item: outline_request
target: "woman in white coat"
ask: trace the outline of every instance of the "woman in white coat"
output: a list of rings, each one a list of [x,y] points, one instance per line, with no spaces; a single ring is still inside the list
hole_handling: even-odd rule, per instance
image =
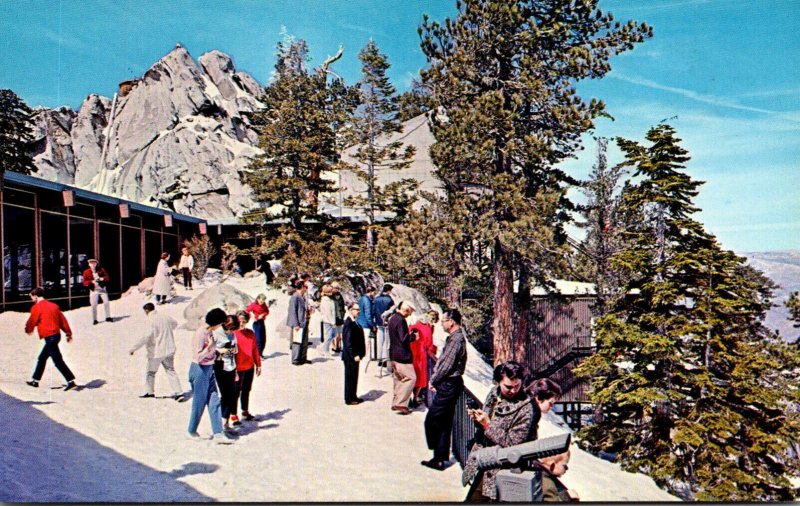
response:
[[[156,303],[160,304],[164,304],[171,290],[171,274],[168,262],[170,255],[164,251],[161,256],[154,278],[153,291]]]

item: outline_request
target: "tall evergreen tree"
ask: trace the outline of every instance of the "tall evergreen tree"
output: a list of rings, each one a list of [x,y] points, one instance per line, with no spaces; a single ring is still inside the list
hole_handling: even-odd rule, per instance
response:
[[[265,109],[254,115],[254,123],[259,131],[258,146],[264,151],[250,165],[244,180],[252,187],[254,197],[263,207],[250,215],[251,220],[261,221],[265,219],[286,218],[293,230],[300,230],[304,220],[311,218],[318,220],[325,218],[318,211],[319,194],[333,192],[335,180],[325,175],[339,169],[339,149],[337,128],[344,124],[349,111],[348,90],[338,77],[330,81],[328,68],[331,63],[341,57],[341,51],[312,72],[307,68],[308,50],[306,41],[287,38],[277,44],[277,60],[274,76],[263,97]]]
[[[624,206],[644,217],[628,230],[630,244],[614,257],[614,266],[628,275],[627,296],[616,301],[610,313],[598,320],[596,331],[597,351],[577,371],[592,378],[592,402],[603,404],[603,419],[581,432],[590,448],[618,451],[624,468],[645,473],[687,499],[737,501],[790,499],[794,494],[783,458],[791,437],[800,428],[797,417],[785,412],[797,396],[786,371],[794,367],[784,343],[778,341],[762,323],[775,285],[761,273],[745,265],[746,259],[726,250],[690,216],[698,210],[692,203],[702,182],[695,181],[683,171],[689,158],[670,126],[660,125],[647,132],[648,147],[622,138],[617,141],[639,181],[625,188]]]
[[[399,171],[410,166],[416,149],[409,145],[404,148],[401,140],[389,140],[390,135],[402,130],[396,91],[386,75],[390,66],[385,55],[381,53],[376,43],[371,39],[358,55],[362,65],[362,77],[356,87],[360,98],[360,104],[351,120],[350,131],[357,145],[353,157],[357,163],[350,166],[366,187],[366,194],[348,198],[347,205],[363,210],[369,225],[367,235],[370,248],[374,245],[374,228],[377,212],[393,211],[395,215],[402,217],[413,202],[410,196],[419,185],[412,179],[403,179],[383,186],[379,185],[376,171],[385,169]]]
[[[793,328],[800,328],[800,292],[795,291],[791,293],[789,298],[785,302],[785,306],[789,309],[790,315],[788,319],[793,322]],[[797,337],[794,343],[800,345],[800,336]]]
[[[31,121],[32,112],[25,102],[16,95],[11,89],[0,89],[0,192],[3,188],[5,171],[9,170],[27,175],[36,170],[29,152],[30,145],[33,135]]]
[[[587,181],[582,184],[582,190],[588,201],[579,208],[585,220],[577,224],[586,230],[586,236],[581,245],[581,251],[592,260],[587,263],[591,270],[590,277],[596,288],[597,301],[594,310],[597,315],[605,314],[610,301],[622,295],[624,283],[620,275],[612,266],[612,260],[615,254],[621,251],[624,245],[623,236],[627,221],[621,207],[620,183],[626,172],[624,167],[620,165],[609,167],[607,161],[607,139],[600,137],[597,141],[597,158]]]
[[[523,323],[516,328],[517,338],[527,340],[526,305],[514,305],[513,276],[519,272],[519,293],[527,295],[531,280],[547,277],[546,264],[561,262],[564,225],[572,206],[566,197],[566,188],[575,182],[554,165],[573,154],[580,142],[580,135],[592,127],[594,118],[603,112],[603,104],[594,100],[588,103],[578,96],[573,86],[582,79],[603,77],[610,69],[610,57],[625,51],[651,35],[650,27],[629,22],[623,25],[614,22],[612,16],[597,10],[597,0],[458,0],[458,16],[441,24],[425,19],[419,30],[423,49],[430,65],[421,75],[439,109],[432,119],[432,129],[436,142],[430,151],[438,175],[452,199],[468,199],[478,227],[470,232],[478,240],[490,243],[493,263],[493,334],[495,363],[511,358],[521,349],[514,344],[515,314]]]

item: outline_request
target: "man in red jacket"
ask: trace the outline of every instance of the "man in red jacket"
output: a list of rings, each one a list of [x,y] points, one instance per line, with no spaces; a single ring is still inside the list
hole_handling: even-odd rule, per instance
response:
[[[89,268],[83,272],[83,285],[89,287],[90,290],[89,297],[92,310],[93,324],[98,324],[97,313],[97,307],[100,299],[102,298],[104,302],[104,309],[107,323],[113,321],[110,315],[110,306],[109,297],[106,286],[110,278],[107,272],[103,267],[99,265],[96,259],[88,259]]]
[[[37,364],[31,380],[26,382],[30,386],[37,387],[43,375],[48,357],[52,359],[54,364],[64,377],[67,382],[64,388],[65,391],[75,388],[75,377],[64,361],[59,348],[59,344],[61,337],[61,330],[65,331],[67,343],[72,342],[72,332],[64,315],[55,303],[45,300],[43,288],[38,287],[30,292],[30,296],[34,303],[30,316],[25,325],[25,332],[30,335],[36,327],[40,338],[45,340],[45,344],[38,358]]]

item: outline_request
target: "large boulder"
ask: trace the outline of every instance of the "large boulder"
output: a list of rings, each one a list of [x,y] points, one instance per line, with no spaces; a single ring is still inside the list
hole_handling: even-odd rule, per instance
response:
[[[415,311],[409,319],[409,323],[428,311],[431,307],[430,303],[422,293],[415,289],[404,285],[391,283],[393,287],[391,295],[396,304],[398,304],[402,301],[408,301],[415,309]]]
[[[214,308],[222,308],[226,313],[231,314],[243,309],[247,307],[255,299],[249,295],[226,283],[220,283],[212,286],[204,291],[191,302],[184,311],[184,316],[186,320],[184,327],[190,330],[195,330],[204,324],[204,319],[207,312]]]

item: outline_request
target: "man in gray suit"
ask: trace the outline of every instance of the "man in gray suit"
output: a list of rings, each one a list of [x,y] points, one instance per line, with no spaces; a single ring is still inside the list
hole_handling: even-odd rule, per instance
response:
[[[305,363],[310,363],[307,359],[308,339],[308,310],[305,298],[307,286],[303,280],[297,280],[294,286],[295,290],[289,302],[286,325],[291,328],[292,334],[292,364],[297,365],[301,365]]]

